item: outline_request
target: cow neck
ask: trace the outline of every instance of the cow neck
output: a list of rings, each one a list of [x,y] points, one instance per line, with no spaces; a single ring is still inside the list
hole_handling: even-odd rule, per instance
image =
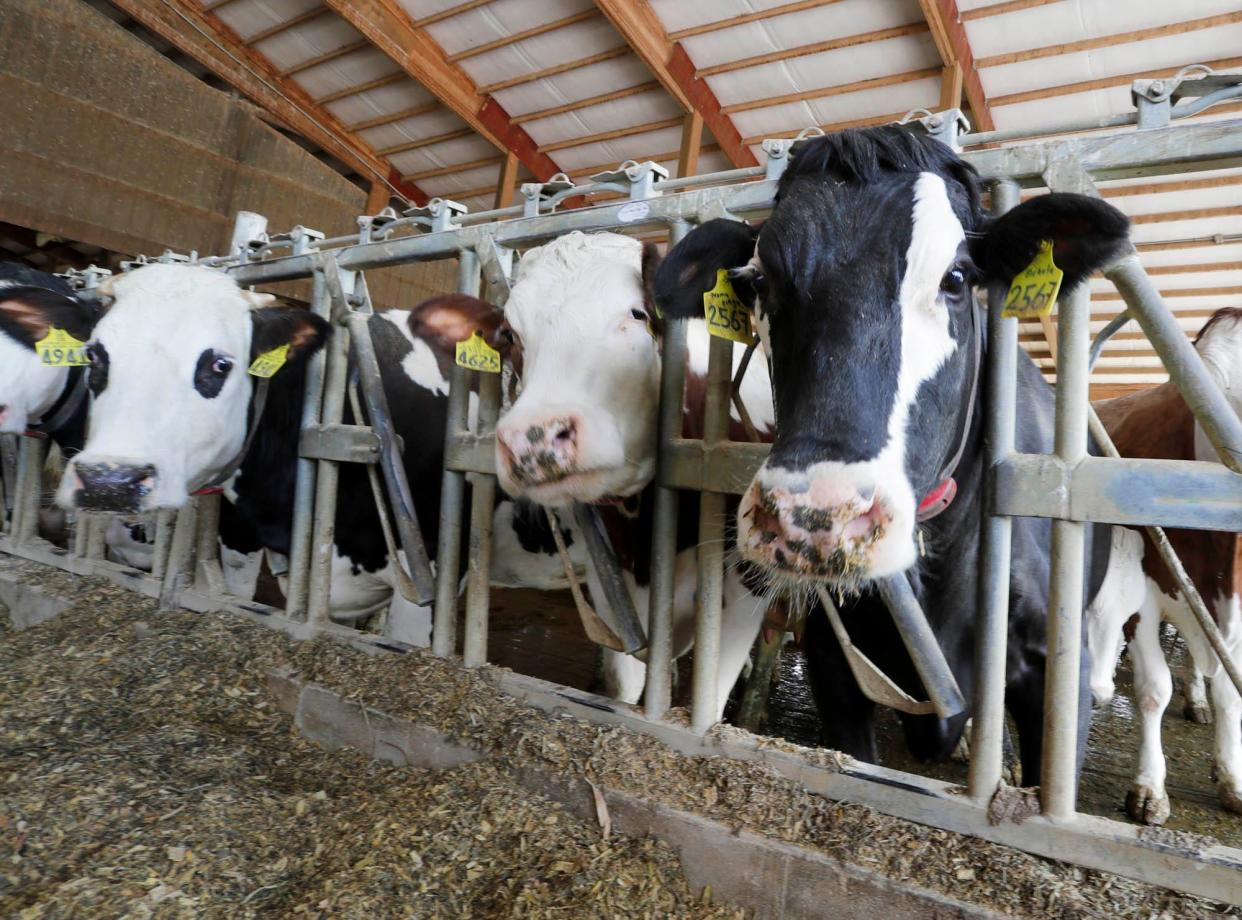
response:
[[[942,469],[934,487],[919,502],[916,515],[917,522],[922,523],[938,516],[953,502],[957,494],[957,482],[954,476],[964,455],[971,433],[982,360],[982,337],[979,322],[977,305],[972,302],[969,312],[971,320],[971,334],[973,345],[971,380],[963,423],[957,441],[957,447]]]
[[[53,437],[68,425],[82,410],[86,403],[88,389],[86,367],[74,366],[69,369],[66,385],[56,401],[38,422],[28,427],[27,434],[31,435]]]

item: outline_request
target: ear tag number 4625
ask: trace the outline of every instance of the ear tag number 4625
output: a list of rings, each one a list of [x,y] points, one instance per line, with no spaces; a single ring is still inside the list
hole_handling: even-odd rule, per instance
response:
[[[455,363],[459,366],[474,371],[497,374],[501,373],[501,358],[498,351],[490,347],[484,339],[481,332],[477,330],[468,339],[456,343],[455,350]]]
[[[47,367],[61,367],[86,366],[91,363],[85,353],[85,342],[77,339],[66,331],[52,326],[44,338],[35,343],[35,350],[41,365]]]
[[[1028,319],[1048,316],[1054,308],[1064,273],[1054,263],[1052,251],[1052,241],[1046,240],[1041,243],[1035,258],[1014,278],[1003,305],[1002,316],[1009,318]]]
[[[732,340],[744,344],[749,344],[752,338],[751,333],[750,311],[736,293],[728,276],[727,269],[718,269],[715,287],[703,293],[703,301],[708,330],[711,335]]]

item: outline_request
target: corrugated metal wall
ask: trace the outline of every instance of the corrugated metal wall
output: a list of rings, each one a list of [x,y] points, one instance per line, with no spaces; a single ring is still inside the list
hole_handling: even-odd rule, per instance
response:
[[[127,254],[174,250],[219,253],[227,244],[234,212],[245,209],[267,214],[274,232],[301,223],[334,235],[349,232],[365,204],[364,192],[263,122],[253,107],[205,85],[79,0],[3,0],[0,4],[0,220]],[[372,280],[371,291],[381,305],[408,306],[430,294],[454,288],[455,268],[447,263],[386,271]]]

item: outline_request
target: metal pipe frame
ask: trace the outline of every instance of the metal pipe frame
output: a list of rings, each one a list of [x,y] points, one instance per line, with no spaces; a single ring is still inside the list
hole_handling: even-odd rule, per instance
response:
[[[1091,500],[1084,490],[1092,481],[1110,486],[1148,475],[1165,492],[1184,484],[1181,507],[1163,511],[1165,522],[1179,523],[1192,507],[1222,520],[1236,518],[1242,426],[1226,407],[1180,330],[1174,335],[1165,309],[1136,260],[1124,260],[1108,272],[1219,448],[1226,472],[1085,457],[1086,323],[1070,319],[1061,325],[1062,347],[1072,370],[1061,375],[1056,455],[1029,457],[1012,453],[1012,384],[1016,347],[1014,323],[990,316],[988,448],[991,506],[984,523],[981,594],[987,601],[977,655],[976,722],[969,798],[926,778],[858,763],[830,774],[790,755],[761,755],[817,791],[871,805],[892,814],[1217,899],[1241,901],[1242,851],[1224,847],[1194,848],[1156,841],[1125,825],[1074,813],[1074,734],[1052,726],[1047,784],[1043,817],[991,824],[983,807],[999,787],[1000,737],[1003,709],[1005,610],[999,604],[1008,569],[1008,517],[1020,512],[1056,518],[1052,642],[1062,663],[1050,663],[1050,693],[1063,700],[1072,675],[1075,693],[1081,619],[1082,521],[1147,515],[1150,505],[1132,513]],[[722,543],[706,546],[697,640],[694,711],[690,731],[658,717],[667,709],[667,689],[661,685],[663,594],[671,585],[675,488],[704,488],[701,537],[723,534],[723,497],[744,488],[767,447],[728,442],[718,425],[727,423],[729,342],[713,342],[705,441],[676,438],[680,401],[678,324],[671,324],[662,393],[677,404],[661,406],[661,464],[656,479],[666,508],[655,527],[648,716],[559,687],[549,694],[519,677],[501,679],[514,693],[538,706],[548,699],[587,718],[622,723],[690,749],[701,744],[716,690]],[[688,225],[723,216],[760,215],[771,208],[777,170],[758,181],[712,187],[738,176],[696,177],[703,184],[643,200],[648,208],[626,210],[631,201],[487,224],[515,209],[478,213],[434,232],[232,265],[225,269],[243,286],[306,278],[322,266],[337,307],[353,272],[432,259],[462,258],[462,279],[479,275],[471,254],[481,246],[513,250],[571,231],[673,229],[675,239]],[[996,203],[1016,200],[1017,187],[1072,182],[1075,169],[1089,180],[1209,170],[1242,162],[1242,119],[965,152],[963,156],[986,179],[999,180]],[[466,472],[483,473],[474,484],[465,658],[469,665],[485,661],[492,491],[492,431],[499,402],[499,379],[489,375],[482,383],[479,429],[469,435],[453,424],[447,434],[445,482],[463,486]],[[357,645],[394,649],[393,643],[327,623],[327,566],[321,549],[331,544],[331,509],[335,504],[335,461],[318,460],[318,491],[311,544],[317,549],[309,585],[308,624],[266,615],[259,620],[302,636],[321,634]],[[253,618],[257,609],[177,581],[193,545],[195,502],[180,514],[165,569],[170,598],[192,609],[233,611]],[[99,574],[151,594],[153,582],[101,561],[79,559],[13,537],[0,539],[0,548],[78,572]],[[437,587],[436,652],[450,654],[456,566],[442,564]],[[343,334],[326,357],[323,425],[338,417],[345,393]],[[1063,497],[1023,494],[1017,477],[1037,472],[1067,486]],[[449,488],[442,509],[442,522],[460,525],[461,493],[454,499]],[[453,394],[464,421],[464,374],[453,374]],[[26,476],[18,503],[30,502],[30,449],[26,448]],[[440,541],[459,545],[451,526],[442,529]],[[750,757],[745,746],[730,745],[729,754]],[[32,515],[17,521],[28,529]]]

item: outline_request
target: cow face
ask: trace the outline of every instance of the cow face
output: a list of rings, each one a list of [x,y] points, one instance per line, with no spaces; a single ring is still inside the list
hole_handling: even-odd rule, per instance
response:
[[[522,348],[521,393],[497,427],[497,467],[501,485],[510,494],[553,506],[630,495],[642,489],[654,474],[658,394],[661,362],[655,327],[646,302],[642,277],[644,247],[633,239],[610,233],[587,235],[574,232],[527,253],[506,307],[507,333]]]
[[[255,356],[288,344],[288,363],[296,363],[320,347],[329,331],[325,321],[307,311],[264,308],[272,297],[244,291],[222,273],[199,266],[150,265],[118,278],[106,290],[116,300],[96,327],[87,351],[91,359],[90,386],[94,396],[86,446],[68,465],[58,493],[60,504],[91,510],[130,512],[183,506],[189,493],[211,481],[239,453],[244,441],[255,378],[246,372]],[[289,364],[276,373],[289,374]]]
[[[747,262],[723,266],[753,287],[759,327],[772,364],[777,428],[773,449],[744,496],[738,512],[738,543],[745,557],[795,581],[812,579],[846,587],[906,570],[916,559],[915,523],[918,504],[936,489],[962,440],[975,370],[974,336],[983,332],[983,317],[975,314],[974,285],[986,281],[1007,282],[1032,259],[1043,239],[1052,240],[1065,292],[1122,250],[1127,237],[1126,219],[1108,205],[1078,196],[1052,195],[1026,203],[988,227],[970,169],[939,143],[890,128],[831,135],[801,144],[781,184],[777,205]],[[703,290],[696,288],[660,305],[668,312],[687,316]],[[660,271],[682,272],[676,249]]]
[[[0,433],[22,433],[30,422],[39,418],[53,408],[65,390],[70,372],[69,367],[49,367],[42,364],[35,351],[35,343],[45,337],[52,328],[60,329],[83,341],[89,338],[94,317],[91,309],[73,297],[67,286],[52,276],[28,270],[10,277],[0,265]]]

